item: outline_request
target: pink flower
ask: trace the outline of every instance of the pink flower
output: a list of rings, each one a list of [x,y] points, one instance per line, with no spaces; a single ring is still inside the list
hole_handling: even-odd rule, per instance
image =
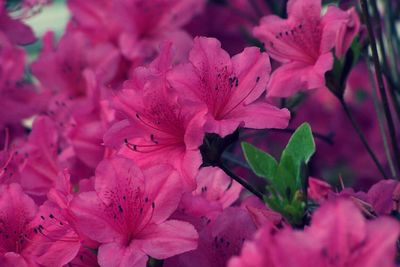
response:
[[[28,117],[41,110],[43,104],[38,97],[38,91],[30,84],[23,81],[24,76],[26,55],[23,49],[19,48],[0,31],[0,100],[0,104],[2,108],[0,112],[0,130],[6,125],[12,125],[19,124],[22,119]],[[2,25],[1,20],[0,25]]]
[[[182,194],[181,180],[178,175],[170,166],[160,165],[149,168],[142,172],[131,160],[120,157],[102,161],[96,170],[95,186],[96,192],[88,192],[82,193],[72,201],[72,211],[79,221],[78,226],[87,236],[101,243],[98,253],[98,261],[101,266],[146,266],[147,255],[158,259],[162,259],[197,248],[197,233],[191,224],[174,220],[167,220],[177,207]]]
[[[221,212],[215,220],[210,220],[199,232],[199,245],[197,249],[174,257],[166,260],[164,264],[165,267],[172,267],[176,266],[183,267],[218,267],[225,266],[231,256],[238,255],[245,240],[251,238],[252,234],[256,231],[256,227],[247,211],[238,207],[230,207]]]
[[[323,18],[330,23],[325,26],[328,28],[333,28],[333,30],[337,32],[335,43],[335,55],[339,58],[343,57],[351,45],[355,36],[359,33],[360,27],[360,20],[354,7],[344,11],[333,5],[328,7],[327,15]]]
[[[268,86],[268,96],[274,96],[285,97],[290,96],[299,91],[304,90],[323,88],[325,87],[325,81],[324,74],[332,68],[333,62],[333,58],[331,50],[336,44],[338,55],[343,55],[345,50],[358,30],[358,26],[354,11],[350,11],[349,14],[337,8],[329,8],[325,16],[321,18],[321,0],[290,0],[287,5],[288,19],[282,19],[274,15],[263,17],[259,26],[254,28],[253,32],[256,37],[263,41],[267,52],[276,60],[284,64],[272,73],[271,81]]]
[[[11,18],[7,11],[6,6],[6,0],[0,0],[0,33],[4,33],[7,37],[13,44],[20,45],[26,45],[35,42],[36,38],[31,28],[25,24],[20,20]]]
[[[34,233],[30,224],[37,212],[37,207],[32,199],[25,194],[23,192],[19,184],[13,184],[0,186],[0,265],[6,267],[19,266],[23,267],[32,266],[34,263],[31,253],[31,249],[33,244],[31,241],[34,235]]]
[[[211,202],[219,202],[222,206],[222,208],[226,208],[232,205],[239,197],[242,187],[240,184],[234,181],[221,170],[215,167],[208,167],[204,168],[201,168],[197,177],[196,176],[197,183],[197,187],[195,191],[193,191],[193,196],[201,196]]]
[[[313,200],[319,202],[321,202],[327,198],[329,193],[332,192],[332,187],[326,182],[322,180],[311,177],[309,177],[308,182],[308,197]]]
[[[72,221],[69,217],[59,206],[52,202],[46,201],[39,209],[35,219],[31,223],[35,236],[32,242],[33,244],[31,253],[35,258],[36,262],[44,266],[63,266],[73,260],[81,247],[81,238],[74,228]]]
[[[399,209],[400,199],[399,194],[400,186],[398,181],[394,180],[381,180],[370,188],[367,194],[369,203],[371,204],[376,212],[381,215],[388,215],[394,208],[395,210]]]
[[[263,202],[258,198],[254,196],[250,196],[245,199],[241,202],[241,207],[247,209],[248,212],[257,228],[260,228],[267,223],[271,223],[277,227],[283,227],[289,224],[281,214],[272,210]]]
[[[94,40],[99,41],[109,40],[118,45],[122,53],[133,62],[133,66],[138,66],[144,63],[150,62],[158,53],[158,47],[161,42],[166,41],[171,41],[180,49],[178,50],[183,56],[190,49],[191,39],[189,35],[180,28],[202,10],[205,4],[205,0],[155,0],[151,1],[143,0],[126,0],[120,1],[102,0],[100,4],[97,0],[83,1],[69,0],[68,5],[72,13],[75,23],[70,26],[83,31]],[[109,16],[109,14],[118,14],[118,16]]]
[[[264,227],[257,233],[254,241],[245,243],[240,257],[233,258],[229,263],[229,267],[248,267],[269,266],[273,267],[296,266],[322,266],[343,267],[347,266],[362,267],[395,266],[396,243],[400,230],[398,222],[389,218],[380,218],[373,221],[366,221],[357,208],[351,201],[341,199],[335,202],[328,203],[320,207],[314,214],[311,226],[302,231],[296,231],[286,228],[280,232],[268,225]]]
[[[83,33],[75,31],[65,33],[56,46],[54,44],[54,32],[47,32],[43,38],[43,47],[39,56],[32,64],[32,72],[40,82],[42,87],[54,94],[59,94],[71,98],[85,97],[88,93],[87,85],[83,74],[85,69],[90,69],[94,72],[99,84],[103,85],[112,80],[117,71],[120,58],[119,52],[112,44],[105,42],[96,45],[86,36]]]
[[[97,165],[103,158],[105,154],[105,148],[103,144],[103,136],[106,131],[109,121],[107,106],[108,102],[106,100],[102,100],[103,91],[98,79],[96,79],[95,73],[90,70],[84,70],[83,75],[86,82],[87,94],[86,98],[79,101],[64,102],[68,111],[67,118],[70,120],[63,124],[61,133],[65,135],[65,138],[73,148],[74,157],[92,170],[94,170]]]
[[[84,258],[82,254],[86,254],[81,250],[88,250],[94,257],[94,252],[89,250],[97,247],[98,243],[90,239],[79,231],[77,227],[77,219],[72,213],[70,209],[70,204],[73,198],[72,186],[70,182],[70,175],[66,169],[59,174],[56,180],[55,187],[50,190],[47,195],[48,199],[39,209],[35,219],[31,224],[34,226],[35,238],[32,253],[35,257],[37,262],[45,266],[63,266],[72,261],[78,257],[79,263],[84,264],[90,262],[87,254]],[[81,187],[79,192],[84,192]]]
[[[54,123],[50,118],[44,116],[40,116],[35,119],[32,127],[32,131],[28,138],[28,142],[18,150],[18,159],[20,163],[20,167],[21,185],[28,194],[45,196],[49,189],[53,187],[58,174],[60,170],[60,163],[58,159],[57,151],[59,138],[57,130]]]
[[[285,109],[281,110],[263,101],[255,102],[265,90],[266,85],[269,79],[270,67],[268,55],[260,52],[258,48],[246,48],[242,53],[230,58],[229,54],[222,49],[217,39],[200,37],[195,39],[193,48],[190,53],[190,63],[177,67],[168,76],[169,82],[186,98],[206,104],[208,108],[208,114],[206,128],[206,132],[212,132],[225,136],[233,132],[239,127],[243,127],[259,129],[266,128],[283,128],[287,126],[290,113]]]
[[[148,68],[141,67],[136,69],[136,74],[133,80],[126,82],[123,90],[114,98],[113,105],[117,112],[117,121],[105,135],[103,140],[107,146],[119,146],[125,138],[126,146],[121,149],[119,153],[134,159],[140,166],[154,165],[154,162],[171,164],[181,173],[186,188],[191,191],[196,187],[195,178],[201,163],[201,157],[198,147],[202,144],[204,132],[203,127],[205,120],[204,116],[206,111],[204,107],[179,98],[165,79],[165,74],[170,65],[169,47]]]

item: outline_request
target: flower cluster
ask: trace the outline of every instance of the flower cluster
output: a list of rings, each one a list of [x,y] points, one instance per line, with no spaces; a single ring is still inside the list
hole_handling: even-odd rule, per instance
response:
[[[400,232],[400,185],[395,179],[400,171],[396,157],[396,142],[391,152],[381,118],[377,121],[365,115],[376,107],[380,111],[380,98],[375,96],[375,103],[360,98],[369,98],[374,87],[380,87],[379,80],[365,80],[370,66],[365,35],[356,5],[348,3],[324,6],[321,0],[291,0],[287,1],[237,0],[216,1],[194,0],[66,0],[70,18],[62,35],[49,31],[39,37],[25,21],[51,5],[48,0],[0,1],[0,192],[0,266],[34,267],[81,266],[127,267],[164,266],[170,267],[353,266],[385,267],[395,266]],[[362,140],[350,142],[349,118]],[[27,46],[33,43],[40,45],[40,52],[33,56]],[[398,81],[387,76],[387,83],[390,87]],[[346,187],[343,182],[355,184],[354,188]],[[387,109],[397,110],[396,102]],[[384,138],[385,150],[381,144],[381,134]],[[287,143],[287,133],[294,133]],[[357,120],[363,120],[363,125],[358,127]],[[359,59],[365,53],[367,60]]]

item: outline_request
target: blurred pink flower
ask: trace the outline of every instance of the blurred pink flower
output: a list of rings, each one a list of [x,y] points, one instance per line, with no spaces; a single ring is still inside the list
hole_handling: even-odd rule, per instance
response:
[[[11,42],[16,45],[25,45],[30,44],[36,41],[36,38],[31,28],[18,19],[13,19],[8,12],[6,8],[6,0],[0,0],[0,33],[5,34],[10,41]],[[23,2],[28,2],[27,0]],[[33,0],[28,0],[31,1]]]
[[[99,84],[104,85],[112,81],[117,72],[120,59],[119,51],[111,43],[105,42],[98,44],[93,43],[87,36],[80,32],[76,31],[68,31],[60,40],[56,47],[54,44],[54,32],[47,32],[43,38],[43,45],[42,50],[38,57],[32,64],[32,72],[40,82],[41,86],[52,94],[57,94],[73,99],[87,96],[88,92],[87,85],[84,76],[84,70],[91,69],[94,73]]]
[[[81,1],[77,0],[69,0],[68,4],[73,16],[73,22],[69,27],[83,31],[94,40],[98,42],[108,40],[119,46],[121,52],[137,66],[150,61],[157,55],[159,44],[164,41],[172,41],[182,55],[189,50],[191,43],[191,39],[189,35],[180,28],[203,9],[205,2],[204,0],[158,0],[151,1],[143,0],[124,0],[120,1],[104,0],[100,3],[96,0]],[[118,16],[109,16],[109,14],[118,14]]]
[[[214,220],[210,220],[199,232],[199,244],[197,249],[171,258],[166,260],[164,264],[165,267],[173,267],[177,266],[182,267],[218,267],[225,266],[231,256],[238,255],[244,241],[250,238],[256,230],[256,228],[249,213],[244,209],[237,207],[228,207],[219,214]]]
[[[269,266],[273,267],[296,266],[328,266],[343,267],[347,266],[362,267],[395,266],[396,243],[400,230],[399,223],[393,219],[387,218],[380,218],[373,221],[366,221],[358,209],[351,201],[340,199],[338,201],[326,203],[319,208],[313,216],[311,226],[302,231],[287,229],[279,231],[266,224],[257,234],[254,241],[245,243],[240,257],[233,258],[229,263],[229,267],[254,267]]]

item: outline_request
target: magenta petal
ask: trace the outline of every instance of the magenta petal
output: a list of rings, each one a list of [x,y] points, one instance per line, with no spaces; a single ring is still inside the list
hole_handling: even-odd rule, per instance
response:
[[[290,112],[286,109],[280,109],[272,105],[262,101],[250,104],[244,107],[241,107],[230,113],[227,117],[227,119],[231,117],[244,123],[244,127],[249,128],[255,129],[276,128],[286,128],[289,122],[290,116]]]
[[[336,56],[340,58],[344,56],[347,50],[350,46],[354,38],[358,33],[360,29],[360,20],[354,8],[344,11],[340,9],[335,6],[329,6],[327,12],[323,18],[322,22],[325,26],[325,30],[321,42],[321,51],[328,52],[335,44],[335,52]]]
[[[98,256],[98,263],[103,267],[145,267],[148,258],[140,249],[133,245],[127,247],[120,245],[116,243],[107,243],[109,244],[104,244],[99,247]]]
[[[217,83],[217,76],[215,75],[225,69],[229,74],[232,70],[232,65],[229,54],[221,48],[221,43],[217,39],[213,38],[200,37],[196,37],[194,41],[194,45],[192,50],[190,53],[190,61],[196,69],[205,74],[205,78],[211,88],[214,88]],[[216,73],[214,76],[213,73]]]
[[[145,189],[147,195],[155,204],[153,216],[151,221],[154,223],[159,223],[165,221],[177,208],[181,198],[182,192],[182,183],[181,178],[177,172],[169,165],[159,165],[148,168],[144,171],[144,175],[149,178],[146,180]]]
[[[21,255],[14,252],[8,252],[1,256],[0,257],[0,265],[3,267],[17,267],[15,266],[22,267],[29,267],[29,266],[26,260]]]
[[[399,223],[395,221],[388,218],[380,218],[379,220],[373,221],[367,225],[367,230],[370,236],[370,238],[365,246],[362,253],[357,257],[357,264],[352,266],[359,267],[392,266],[397,266],[394,262],[393,255],[396,255],[396,246],[393,245],[397,242],[400,231],[400,227]]]
[[[195,178],[199,170],[200,166],[202,162],[202,158],[200,152],[197,150],[188,150],[184,155],[182,160],[181,160],[179,168],[184,182],[184,190],[185,192],[189,192],[193,191],[196,187],[196,183]]]
[[[187,222],[172,220],[170,220],[163,223],[148,225],[143,231],[139,233],[137,245],[148,255],[157,259],[164,259],[185,252],[196,249],[198,236],[197,232],[193,226]]]
[[[29,139],[28,143],[26,147],[27,162],[21,172],[21,184],[25,191],[35,195],[45,195],[51,187],[53,187],[56,178],[60,170],[60,168],[57,156],[58,134],[55,124],[50,118],[44,116],[40,116],[35,119]]]
[[[92,239],[96,241],[104,243],[113,241],[120,236],[118,229],[114,229],[108,222],[107,214],[104,214],[104,208],[103,204],[97,196],[96,192],[86,192],[80,194],[73,199],[71,203],[71,210],[74,215],[77,219],[77,228],[86,235]]]
[[[114,190],[118,192],[128,191],[130,190],[135,191],[137,187],[143,187],[144,183],[144,178],[142,173],[140,169],[130,160],[126,158],[122,157],[117,157],[110,159],[106,159],[101,162],[96,169],[96,173],[95,188],[100,198],[105,204],[109,204],[112,198],[116,196],[110,196],[110,191]]]
[[[233,70],[238,80],[238,87],[233,92],[228,104],[226,106],[224,111],[228,112],[241,104],[245,105],[251,103],[260,97],[260,96],[265,90],[270,77],[271,68],[268,55],[267,53],[261,53],[259,49],[254,47],[248,47],[241,53],[232,58]]]
[[[312,66],[303,63],[297,62],[292,62],[281,66],[272,73],[271,79],[267,89],[267,97],[287,97],[292,95],[299,91],[303,91],[307,89],[307,81],[306,79],[313,68]]]
[[[331,69],[333,65],[333,57],[331,53],[327,53],[320,56],[314,65],[309,65],[299,62],[292,62],[283,65],[273,72],[267,91],[267,96],[274,97],[288,97],[299,91],[323,88],[325,87],[325,78],[324,76],[325,72]]]
[[[3,14],[0,14],[0,31],[6,34],[10,41],[16,44],[21,45],[27,45],[32,43],[36,41],[36,38],[33,31],[30,27],[19,20],[15,20],[10,18],[5,11]],[[3,5],[3,1],[1,4]]]
[[[235,181],[234,181],[221,170],[215,167],[207,167],[205,168],[201,168],[196,178],[197,182],[197,187],[193,194],[201,196],[209,201],[214,201],[219,202],[222,206],[224,208],[228,207],[232,204],[237,200],[242,189],[241,185]]]
[[[321,8],[321,0],[289,0],[287,4],[287,12],[290,17],[294,17],[297,19],[301,19],[306,17],[310,19],[318,19],[320,18]]]
[[[41,225],[45,230],[46,235],[36,235],[34,241],[36,244],[33,249],[36,260],[36,262],[45,266],[63,266],[73,260],[81,247],[81,239],[69,223],[72,221],[65,218],[62,214],[62,210],[60,210],[58,206],[51,202],[47,201],[39,208],[39,211],[35,219],[32,224],[36,226]],[[50,239],[53,242],[49,242]]]
[[[399,185],[398,181],[392,180],[381,180],[370,188],[368,192],[368,198],[369,202],[373,207],[376,212],[381,215],[388,215],[393,208],[393,201],[394,197],[393,194],[396,190]]]

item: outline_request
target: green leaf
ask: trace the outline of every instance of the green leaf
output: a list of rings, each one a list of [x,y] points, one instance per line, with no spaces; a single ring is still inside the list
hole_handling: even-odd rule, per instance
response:
[[[273,178],[277,168],[278,164],[274,157],[250,144],[242,141],[242,148],[246,159],[255,174],[261,177],[267,178],[270,182]]]
[[[287,155],[282,158],[278,166],[274,180],[274,184],[277,190],[281,196],[286,196],[285,199],[291,200],[295,191],[299,190],[299,186],[296,178],[298,172],[297,165],[291,155]],[[289,191],[292,193],[288,194],[288,192]]]
[[[269,182],[265,189],[269,194],[263,198],[270,208],[278,212],[288,220],[292,225],[301,227],[304,224],[303,219],[305,212],[307,197],[307,181],[308,177],[307,168],[307,164],[315,152],[315,145],[311,129],[308,123],[304,123],[296,130],[290,139],[286,147],[282,153],[279,164],[272,156],[248,143],[242,143],[242,147],[247,161],[252,169],[258,176],[265,177]]]
[[[281,158],[281,162],[286,156],[291,156],[296,165],[300,166],[301,162],[308,163],[311,157],[315,152],[315,144],[312,133],[310,125],[308,123],[304,123],[300,126],[299,126],[290,139],[286,147],[283,152]]]

